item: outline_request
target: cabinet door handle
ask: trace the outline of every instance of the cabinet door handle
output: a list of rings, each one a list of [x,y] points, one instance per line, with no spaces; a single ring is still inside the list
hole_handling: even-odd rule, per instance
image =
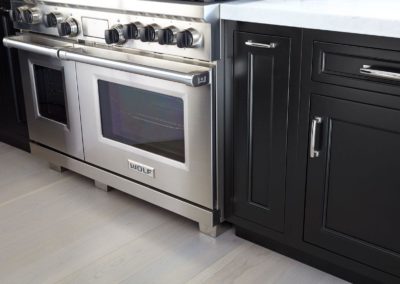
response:
[[[311,124],[310,151],[310,158],[315,158],[319,157],[320,151],[318,150],[316,150],[317,127],[321,125],[322,123],[322,118],[320,117],[314,117]]]
[[[400,79],[400,73],[393,72],[375,69],[374,69],[369,65],[363,65],[362,69],[361,67],[360,69],[360,73],[371,77],[381,78],[386,79],[399,81]]]
[[[277,43],[273,43],[273,42],[268,44],[264,43],[259,43],[251,41],[253,40],[249,40],[244,43],[247,45],[247,46],[263,48],[272,49],[277,47],[278,45]]]

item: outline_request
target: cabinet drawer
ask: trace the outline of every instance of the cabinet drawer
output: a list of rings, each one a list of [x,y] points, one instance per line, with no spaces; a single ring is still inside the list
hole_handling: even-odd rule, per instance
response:
[[[313,45],[313,58],[312,79],[315,81],[361,89],[396,95],[400,95],[400,52],[396,51],[350,45],[321,42],[316,41]]]

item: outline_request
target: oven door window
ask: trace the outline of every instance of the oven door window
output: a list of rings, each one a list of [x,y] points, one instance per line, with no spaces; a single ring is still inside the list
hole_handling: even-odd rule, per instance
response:
[[[51,120],[59,122],[63,124],[67,125],[67,113],[65,95],[65,91],[63,71],[50,68],[38,65],[34,65],[35,82],[38,110],[40,115]]]
[[[184,108],[183,99],[145,90],[126,86],[101,80],[98,80],[99,98],[102,129],[102,133],[104,137],[159,155],[181,162],[185,162],[184,119]]]

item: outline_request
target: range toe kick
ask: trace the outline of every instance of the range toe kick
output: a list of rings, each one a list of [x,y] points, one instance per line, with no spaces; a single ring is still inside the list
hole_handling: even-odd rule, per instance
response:
[[[116,189],[170,211],[194,221],[199,224],[199,230],[203,233],[212,237],[216,237],[224,232],[229,227],[225,225],[216,224],[217,216],[219,219],[219,213],[217,210],[207,209],[174,197],[164,193],[134,182],[84,162],[51,150],[35,143],[30,143],[32,154],[48,161],[51,168],[59,172],[67,169],[93,179],[96,187],[103,190]]]

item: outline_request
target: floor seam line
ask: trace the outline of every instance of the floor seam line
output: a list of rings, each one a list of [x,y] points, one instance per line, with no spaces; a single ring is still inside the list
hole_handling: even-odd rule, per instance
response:
[[[65,176],[67,177],[63,177],[59,180],[50,184],[43,186],[35,190],[28,193],[24,194],[12,199],[0,204],[0,208],[1,208],[12,203],[21,199],[23,199],[39,192],[46,190],[55,185],[61,182],[65,181],[69,179],[72,179],[73,176]]]

